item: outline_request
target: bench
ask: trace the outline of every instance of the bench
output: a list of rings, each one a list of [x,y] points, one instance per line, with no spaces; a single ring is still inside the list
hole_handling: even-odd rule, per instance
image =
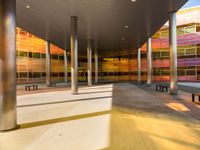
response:
[[[198,96],[199,103],[200,101],[200,93],[192,93],[192,102],[196,101],[195,100],[195,96]]]
[[[156,87],[156,91],[164,92],[168,92],[168,86],[167,85],[157,84]]]
[[[32,86],[33,91],[34,90],[38,90],[38,85],[34,84],[35,85],[26,85],[25,87],[25,91],[30,91]]]

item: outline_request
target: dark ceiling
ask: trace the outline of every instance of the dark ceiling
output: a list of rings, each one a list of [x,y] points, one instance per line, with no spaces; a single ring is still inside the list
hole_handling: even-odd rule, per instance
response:
[[[188,0],[136,0],[136,2],[132,2],[131,0],[17,0],[17,26],[45,40],[50,40],[54,44],[64,49],[69,50],[70,24],[70,16],[78,16],[78,24],[79,46],[79,52],[86,52],[86,39],[92,39],[98,43],[98,50],[101,52],[123,50],[132,50],[143,45],[147,37],[152,36],[168,19],[168,12],[177,11]],[[30,9],[25,7],[30,4]],[[128,25],[128,29],[124,27]],[[66,44],[68,48],[65,48]]]

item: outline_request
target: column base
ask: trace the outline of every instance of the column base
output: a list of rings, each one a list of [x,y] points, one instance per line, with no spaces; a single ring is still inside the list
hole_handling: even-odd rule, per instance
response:
[[[170,89],[170,94],[173,95],[178,95],[178,90],[176,90]]]
[[[16,124],[15,126],[11,128],[7,128],[3,129],[0,128],[0,132],[3,132],[12,131],[20,128],[20,126]]]
[[[51,82],[46,82],[46,86],[49,87],[51,87]]]
[[[71,92],[71,95],[78,95],[78,92]]]

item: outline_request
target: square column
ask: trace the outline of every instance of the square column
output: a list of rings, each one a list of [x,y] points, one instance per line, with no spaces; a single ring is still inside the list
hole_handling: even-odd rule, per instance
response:
[[[49,87],[51,86],[51,62],[50,47],[50,41],[46,41],[46,86]]]
[[[138,82],[140,85],[141,81],[141,51],[139,47],[138,52],[137,58],[138,62],[137,60],[138,68]]]
[[[66,84],[68,81],[68,59],[67,52],[68,51],[64,50],[64,79]]]
[[[88,39],[87,42],[87,58],[88,62],[87,67],[88,65],[87,69],[88,73],[88,86],[92,86],[92,48],[91,47],[92,43],[91,39]]]
[[[72,16],[71,19],[71,34],[70,38],[71,44],[71,88],[72,94],[78,94],[78,34],[77,29],[78,31],[77,27],[78,28],[77,22],[77,18],[76,16]]]
[[[170,94],[175,95],[179,94],[178,93],[177,82],[177,37],[176,20],[176,14],[177,13],[173,12],[169,14],[169,40],[170,56]]]
[[[151,42],[151,38],[148,38],[147,41],[147,84],[149,87],[152,83],[152,49]]]
[[[1,131],[10,130],[16,128],[17,124],[16,105],[16,1],[14,0],[0,0],[0,53],[0,129]]]

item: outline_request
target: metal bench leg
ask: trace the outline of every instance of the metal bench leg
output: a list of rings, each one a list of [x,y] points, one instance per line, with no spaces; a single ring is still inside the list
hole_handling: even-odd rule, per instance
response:
[[[193,94],[192,94],[192,101],[193,103],[195,99],[195,95]]]

